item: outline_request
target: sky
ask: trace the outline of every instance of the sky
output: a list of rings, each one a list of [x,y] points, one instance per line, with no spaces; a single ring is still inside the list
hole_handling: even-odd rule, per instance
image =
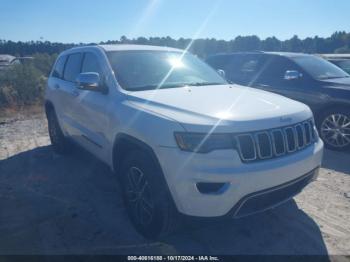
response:
[[[18,41],[40,40],[70,43],[86,43],[113,40],[118,40],[124,35],[129,38],[157,36],[169,36],[176,39],[181,37],[188,38],[213,38],[229,40],[239,35],[256,35],[263,39],[270,36],[275,36],[282,40],[288,39],[295,35],[304,38],[310,36],[328,37],[335,31],[350,31],[350,0],[0,0],[0,39]]]

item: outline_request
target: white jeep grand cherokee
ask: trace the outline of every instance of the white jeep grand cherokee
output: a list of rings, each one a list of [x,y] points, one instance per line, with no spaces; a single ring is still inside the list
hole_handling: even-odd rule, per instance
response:
[[[46,110],[53,149],[60,153],[68,152],[71,140],[77,143],[107,164],[119,176],[128,213],[137,230],[146,237],[155,238],[167,233],[172,229],[180,214],[198,217],[240,217],[273,207],[293,197],[315,178],[322,160],[323,144],[317,134],[310,109],[303,104],[275,94],[228,83],[216,72],[199,59],[185,51],[163,47],[128,45],[76,47],[60,54],[49,77],[46,95]]]

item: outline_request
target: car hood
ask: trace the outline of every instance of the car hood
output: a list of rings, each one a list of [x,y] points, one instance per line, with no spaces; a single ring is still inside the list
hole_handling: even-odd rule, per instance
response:
[[[143,109],[177,121],[188,131],[197,132],[206,132],[214,127],[217,131],[224,132],[240,132],[256,130],[260,130],[283,126],[302,121],[313,116],[310,109],[305,105],[279,95],[239,85],[216,85],[214,86],[203,86],[187,87],[131,92],[128,95],[129,102],[138,107]]]

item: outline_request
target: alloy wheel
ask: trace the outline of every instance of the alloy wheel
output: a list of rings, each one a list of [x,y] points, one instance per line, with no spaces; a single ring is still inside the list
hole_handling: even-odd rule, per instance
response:
[[[324,141],[330,145],[334,147],[341,148],[350,145],[350,117],[344,114],[332,114],[327,117],[324,120],[321,125],[320,129],[321,135]]]
[[[152,222],[154,215],[154,204],[150,192],[150,188],[145,176],[143,172],[139,168],[135,167],[131,167],[129,170],[127,175],[128,181],[126,196],[133,214],[138,223],[142,225],[148,225]]]

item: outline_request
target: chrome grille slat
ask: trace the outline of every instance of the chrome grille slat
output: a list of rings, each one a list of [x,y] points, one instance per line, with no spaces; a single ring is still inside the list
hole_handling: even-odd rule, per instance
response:
[[[271,159],[279,157],[299,151],[314,143],[317,139],[317,135],[315,130],[313,120],[308,120],[296,124],[280,128],[241,134],[235,136],[238,152],[243,162],[254,162],[254,161]]]
[[[302,124],[298,124],[295,126],[295,130],[297,137],[297,148],[300,149],[304,148],[305,144],[305,132]],[[299,129],[301,133],[301,137],[299,137],[299,134],[298,129]]]
[[[290,153],[295,152],[297,149],[297,141],[295,132],[294,128],[290,127],[287,127],[283,129],[284,133],[284,137],[287,151]],[[291,133],[288,132],[290,131]]]
[[[256,146],[255,141],[252,135],[250,134],[241,134],[243,135],[238,135],[236,138],[237,143],[239,151],[240,156],[243,161],[253,161],[257,159]],[[253,152],[253,156],[251,157],[247,157],[247,155],[242,149],[242,142],[240,138],[244,138],[243,137],[247,138],[248,136],[253,146],[252,150]]]
[[[316,139],[315,125],[313,120],[309,120],[309,121],[311,125],[311,130],[312,128],[311,132],[312,130],[311,135],[312,141],[313,143]]]
[[[284,135],[282,131],[283,130],[277,129],[271,131],[272,137],[272,141],[274,153],[275,156],[281,156],[285,154],[286,153],[286,149],[284,139]],[[282,140],[281,143],[280,143],[283,148],[283,151],[279,152],[276,152],[280,150],[277,150],[278,137],[279,135]]]
[[[264,132],[260,132],[255,134],[255,140],[257,148],[258,155],[261,159],[265,159],[273,157],[272,156],[272,151],[273,153],[271,138],[268,132],[266,131]],[[261,147],[261,136],[265,136],[263,135],[267,136],[268,140],[268,148],[269,154],[263,154],[263,149]]]
[[[303,123],[305,131],[305,144],[306,146],[310,144],[311,144],[312,140],[311,133],[312,132],[312,128],[309,121],[307,121]]]

